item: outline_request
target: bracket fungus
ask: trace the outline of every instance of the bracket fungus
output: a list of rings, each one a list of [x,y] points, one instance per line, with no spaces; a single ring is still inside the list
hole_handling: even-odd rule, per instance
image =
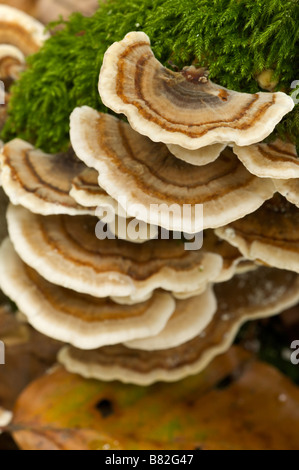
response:
[[[159,236],[159,230],[157,226],[149,225],[144,222],[135,219],[131,219],[124,217],[119,216],[115,216],[115,217],[112,223],[108,222],[107,226],[111,233],[120,240],[125,240],[129,242],[140,244],[144,243],[153,239],[157,239]]]
[[[23,263],[16,253],[10,240],[6,239],[3,243],[0,252],[0,285],[2,290],[13,300],[26,316],[30,324],[40,332],[55,339],[75,345],[83,349],[90,349],[109,344],[113,344],[159,333],[165,326],[175,309],[175,301],[169,293],[157,292],[150,299],[145,302],[134,305],[120,305],[108,299],[101,299],[78,293],[50,283],[37,274],[33,269]]]
[[[274,198],[267,202],[256,212],[225,227],[220,228],[216,230],[217,235],[239,249],[244,256],[249,259],[258,261],[277,268],[293,271],[299,273],[299,215],[297,207],[290,203],[281,196],[277,194]]]
[[[10,88],[13,82],[19,77],[20,73],[24,70],[25,66],[25,58],[23,53],[18,49],[14,46],[9,45],[0,43],[0,81],[3,83],[0,83],[0,132],[5,124],[7,118],[7,114],[8,106],[10,98]],[[2,148],[2,142],[0,146]]]
[[[218,305],[218,309],[212,320],[203,333],[190,341],[175,348],[153,351],[144,351],[129,348],[123,345],[105,347],[92,351],[81,351],[72,347],[64,347],[59,354],[59,360],[70,372],[77,373],[85,377],[108,381],[117,380],[128,383],[146,386],[158,381],[172,382],[200,372],[218,355],[229,349],[241,325],[247,321],[272,316],[298,303],[299,299],[299,276],[293,273],[261,267],[257,271],[237,276],[228,282],[214,286]]]
[[[252,260],[248,260],[244,258],[243,258],[236,267],[236,274],[244,274],[255,270],[258,269],[259,265],[259,264]]]
[[[14,46],[7,44],[0,44],[0,112],[0,131],[1,131],[7,119],[7,114],[10,97],[10,88],[12,84],[15,80],[19,78],[20,73],[25,69],[25,57],[23,53],[18,49]],[[0,142],[0,151],[2,146],[2,142]]]
[[[17,252],[24,262],[33,268],[42,276],[49,281],[76,291],[99,297],[129,297],[137,302],[149,296],[155,289],[160,288],[171,291],[193,291],[201,287],[203,291],[208,284],[218,277],[223,263],[220,255],[198,251],[185,251],[184,244],[174,240],[152,240],[140,245],[121,240],[98,239],[95,234],[96,218],[89,216],[81,216],[73,217],[65,215],[46,217],[34,214],[19,206],[10,205],[7,215],[10,237]]]
[[[222,239],[217,236],[213,230],[206,230],[203,234],[203,250],[207,252],[215,253],[219,254],[222,258],[223,262],[223,266],[221,272],[218,277],[214,282],[224,282],[231,279],[235,275],[239,268],[241,263],[245,261],[244,257],[238,249],[229,243]]]
[[[279,179],[273,180],[274,185],[278,192],[282,195],[290,202],[298,207],[299,207],[299,178],[295,178],[297,179],[291,179],[287,180],[283,179]]]
[[[0,44],[0,77],[2,81],[4,81],[5,85],[10,85],[10,80],[12,81],[18,79],[21,71],[23,71],[25,67],[25,57],[23,53],[19,49],[14,46],[9,45],[5,44]],[[7,92],[9,87],[6,86]]]
[[[213,230],[205,230],[203,234],[203,244],[202,249],[204,252],[217,254],[221,257],[223,262],[222,269],[217,278],[212,282],[217,283],[221,283],[229,280],[236,274],[242,274],[253,270],[257,268],[257,265],[252,261],[245,259],[241,252],[235,247],[223,239],[218,237]],[[175,298],[180,300],[187,299],[200,295],[202,292],[202,286],[200,288],[192,292],[175,292],[174,294]]]
[[[213,162],[219,157],[222,151],[226,148],[227,144],[225,143],[223,144],[215,144],[211,145],[195,150],[189,150],[182,147],[178,145],[172,144],[168,144],[167,146],[169,150],[175,157],[188,163],[192,165],[198,166],[202,166]]]
[[[99,93],[104,104],[117,113],[122,113],[126,115],[132,127],[137,131],[155,141],[178,145],[190,150],[195,150],[212,144],[232,142],[242,146],[259,142],[268,136],[285,115],[293,109],[294,105],[292,98],[281,92],[275,93],[262,92],[253,94],[241,93],[226,89],[209,81],[205,69],[197,69],[193,66],[185,68],[180,72],[174,72],[162,66],[151,50],[149,37],[144,32],[131,32],[121,41],[110,46],[105,54],[99,80]]]
[[[98,184],[99,175],[97,171],[92,168],[85,168],[72,182],[72,188],[69,195],[79,204],[85,207],[95,207],[95,214],[102,220],[102,214],[108,216],[107,210],[112,215],[114,220],[106,223],[111,233],[117,238],[137,243],[143,243],[158,236],[158,228],[153,226],[148,226],[145,222],[130,219],[122,207],[102,188]]]
[[[294,100],[284,93],[239,93],[210,82],[207,70],[193,66],[174,72],[162,66],[152,52],[148,36],[141,32],[132,32],[110,47],[105,54],[99,78],[99,93],[105,105],[128,120],[84,106],[75,108],[70,117],[70,150],[61,154],[47,154],[21,139],[15,139],[1,146],[0,157],[2,186],[11,203],[6,211],[9,237],[0,247],[0,287],[17,305],[33,327],[46,335],[69,344],[60,351],[59,359],[69,371],[100,380],[116,380],[143,385],[159,381],[171,382],[199,372],[216,356],[230,347],[241,325],[247,321],[275,315],[299,302],[299,161],[294,144],[277,139],[272,143],[262,142],[294,105]],[[21,12],[0,5],[0,76],[14,81],[25,63],[27,55],[36,52],[48,36],[42,25]],[[185,240],[203,239],[203,247],[186,248]],[[0,128],[7,110],[0,109]],[[32,134],[40,137],[33,121]],[[74,84],[76,70],[69,83]],[[71,102],[75,105],[79,102],[76,96]],[[10,103],[19,98],[17,92]]]
[[[115,213],[117,214],[118,205],[116,201],[110,196],[107,193],[104,189],[99,186],[98,180],[99,176],[98,172],[94,169],[85,167],[83,171],[76,176],[72,181],[72,187],[70,192],[70,196],[79,204],[85,207],[95,207],[108,206],[113,208]]]
[[[45,32],[45,26],[27,14],[15,8],[5,5],[0,5],[0,44],[6,44],[14,46],[17,48],[26,56],[37,52],[44,42],[49,36],[49,34]]]
[[[61,214],[77,215],[82,214],[93,214],[94,211],[79,205],[69,194],[71,189],[72,181],[84,168],[84,164],[77,159],[72,150],[64,154],[50,155],[34,148],[31,144],[19,139],[15,139],[4,145],[0,154],[2,187],[14,205],[20,204],[35,213],[44,215]]]
[[[165,145],[153,142],[135,131],[126,123],[108,114],[99,113],[91,108],[85,106],[74,110],[71,116],[71,129],[70,133],[72,145],[76,154],[87,166],[95,168],[99,173],[99,184],[106,190],[108,194],[119,201],[129,215],[145,222],[171,230],[189,233],[197,233],[206,228],[215,228],[226,224],[256,210],[266,200],[272,197],[275,189],[271,180],[267,181],[262,180],[249,173],[228,147],[216,161],[202,167],[194,166],[174,158]],[[204,218],[198,216],[197,207],[203,203]]]
[[[0,4],[0,80],[3,82],[5,90],[0,89],[0,131],[3,128],[7,119],[7,111],[10,98],[10,88],[12,83],[19,78],[20,74],[26,67],[26,62],[25,57],[38,51],[44,42],[50,36],[45,31],[45,26],[24,12],[12,7],[6,5]]]
[[[176,300],[176,309],[164,328],[159,334],[145,338],[138,339],[126,342],[126,346],[130,348],[149,351],[158,350],[163,350],[176,347],[192,339],[200,334],[208,325],[211,321],[217,309],[217,301],[212,288],[208,287],[201,295],[184,300]]]
[[[286,179],[299,178],[299,159],[297,154],[295,145],[289,142],[285,142],[277,138],[273,143],[261,143],[249,146],[243,147],[234,146],[233,149],[234,152],[250,172],[261,178]]]

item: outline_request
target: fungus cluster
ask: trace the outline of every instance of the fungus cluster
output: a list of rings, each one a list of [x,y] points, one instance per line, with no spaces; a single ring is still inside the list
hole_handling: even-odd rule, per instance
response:
[[[101,113],[87,106],[76,108],[71,115],[70,150],[64,154],[48,155],[19,138],[6,143],[1,154],[2,185],[11,202],[7,212],[9,238],[4,241],[0,250],[0,287],[16,304],[37,331],[68,344],[59,353],[59,360],[70,371],[102,380],[116,380],[144,385],[159,381],[174,381],[199,372],[216,356],[229,348],[244,321],[275,315],[299,302],[299,261],[296,231],[298,215],[298,159],[295,148],[289,141],[262,142],[294,105],[293,100],[282,92],[247,94],[226,89],[211,82],[206,71],[192,66],[177,72],[169,71],[158,62],[151,51],[149,38],[143,33],[133,32],[107,50],[99,78],[99,92],[102,100],[109,109],[122,116]],[[189,250],[183,240],[195,238],[203,230],[201,249]],[[116,225],[102,217],[108,207],[116,218]],[[108,226],[113,236],[101,237],[96,233],[99,223],[103,234]],[[136,237],[126,234],[130,223],[136,228]],[[195,209],[203,204],[203,218]],[[169,217],[169,207],[179,208]]]
[[[26,68],[26,57],[38,51],[44,42],[49,36],[45,31],[45,27],[41,23],[25,13],[12,7],[5,5],[0,5],[0,81],[4,84],[5,100],[4,104],[1,99],[1,89],[0,92],[0,131],[5,122],[7,114],[7,107],[10,96],[10,87],[13,82],[20,77],[20,73]]]

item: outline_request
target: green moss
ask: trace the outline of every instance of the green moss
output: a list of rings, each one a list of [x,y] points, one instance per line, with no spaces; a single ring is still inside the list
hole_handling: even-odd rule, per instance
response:
[[[277,127],[276,131],[277,131],[278,135],[283,138],[285,135],[290,136],[292,140],[296,143],[298,156],[299,154],[299,105],[297,104],[292,112],[287,115],[281,122]]]
[[[203,66],[209,67],[211,79],[224,86],[241,91],[254,92],[259,90],[254,76],[267,68],[272,68],[279,81],[277,89],[283,89],[288,92],[291,82],[299,78],[299,5],[298,0],[111,0],[101,6],[91,19],[75,13],[68,22],[60,22],[64,26],[48,40],[40,52],[29,58],[29,68],[13,88],[9,119],[2,134],[3,139],[19,136],[48,151],[54,152],[63,148],[68,144],[69,116],[74,107],[84,104],[105,111],[97,92],[98,76],[104,53],[111,43],[122,39],[131,30],[143,30],[151,37],[154,53],[165,65],[170,60],[178,66],[188,65],[195,59]],[[285,118],[280,127],[281,132],[290,134],[294,140],[299,138],[298,104],[292,116]]]

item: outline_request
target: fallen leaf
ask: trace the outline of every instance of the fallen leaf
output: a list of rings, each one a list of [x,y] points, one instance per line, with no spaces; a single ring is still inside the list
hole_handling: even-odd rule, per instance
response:
[[[37,332],[27,324],[23,323],[18,320],[18,315],[10,311],[8,307],[2,306],[0,309],[0,340],[4,342],[5,346],[5,365],[0,365],[0,406],[11,411],[19,394],[28,384],[41,375],[51,366],[56,362],[56,356],[58,351],[61,347],[61,343],[51,339]]]
[[[211,449],[216,450],[229,449],[256,450],[299,449],[299,390],[286,378],[270,366],[252,359],[251,355],[238,348],[232,348],[228,353],[217,358],[203,373],[174,384],[156,384],[147,388],[117,383],[106,383],[85,379],[67,372],[61,367],[31,384],[20,397],[15,408],[13,426],[15,439],[23,450],[62,450],[121,449],[126,450],[147,449],[154,450],[163,449],[174,450]]]

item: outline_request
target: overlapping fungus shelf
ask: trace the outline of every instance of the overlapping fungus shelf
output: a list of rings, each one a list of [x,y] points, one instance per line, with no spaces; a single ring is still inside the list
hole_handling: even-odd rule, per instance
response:
[[[239,249],[244,256],[249,259],[260,261],[268,265],[283,269],[299,272],[299,216],[297,208],[280,195],[275,195],[274,198],[267,202],[256,212],[227,226],[217,230],[218,235]]]

